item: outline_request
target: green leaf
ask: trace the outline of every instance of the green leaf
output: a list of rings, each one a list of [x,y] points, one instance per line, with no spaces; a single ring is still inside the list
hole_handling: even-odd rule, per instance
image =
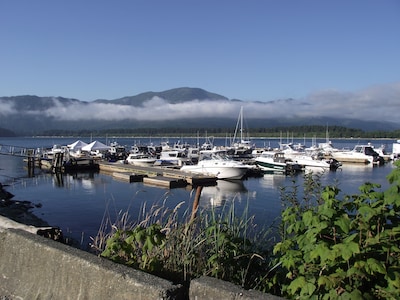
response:
[[[386,274],[386,269],[383,263],[373,258],[368,258],[366,262],[366,270],[369,271],[370,274],[378,273],[382,274]]]
[[[306,285],[306,280],[304,276],[300,276],[295,279],[289,284],[288,289],[291,293],[293,295],[295,295],[296,294],[298,289],[300,289],[304,286]]]
[[[330,251],[326,245],[322,243],[317,245],[316,245],[314,249],[310,254],[310,259],[315,260],[319,258],[320,258],[321,264],[324,264],[328,257],[328,254]]]
[[[327,207],[325,206],[321,206],[319,212],[320,214],[325,216],[329,219],[333,217],[337,211],[333,208]]]
[[[367,205],[364,205],[360,207],[358,211],[366,220],[367,222],[375,213],[374,209]]]
[[[347,261],[355,254],[360,252],[358,244],[354,242],[350,242],[346,244],[337,244],[332,247],[335,250],[339,252],[342,258],[346,261]]]
[[[302,219],[306,227],[311,226],[313,219],[313,214],[311,210],[307,210],[309,211],[304,212],[302,216]]]
[[[336,225],[346,234],[348,234],[350,229],[350,226],[351,222],[347,214],[345,214],[341,216],[342,217],[338,219],[333,223]]]
[[[364,297],[361,291],[357,289],[354,289],[349,295],[348,299],[355,300],[364,300]]]
[[[321,287],[326,290],[330,290],[336,287],[334,286],[337,284],[333,277],[329,276],[322,275],[318,277],[318,279],[317,283],[319,288],[321,288]]]

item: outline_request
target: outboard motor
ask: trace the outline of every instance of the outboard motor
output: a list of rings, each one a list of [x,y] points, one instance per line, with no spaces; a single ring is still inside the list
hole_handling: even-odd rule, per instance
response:
[[[373,163],[380,165],[383,165],[384,163],[384,159],[371,147],[366,147],[365,150],[365,154],[371,156],[373,156]]]
[[[385,161],[384,162],[384,158],[378,155],[373,157],[373,162],[377,164],[378,165],[383,165]]]
[[[330,158],[328,162],[330,166],[330,170],[332,171],[336,171],[338,168],[342,166],[342,163],[337,160],[333,158]]]

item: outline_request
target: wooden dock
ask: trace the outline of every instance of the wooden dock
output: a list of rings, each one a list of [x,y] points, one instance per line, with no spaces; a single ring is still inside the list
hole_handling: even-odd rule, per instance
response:
[[[174,169],[162,167],[150,167],[135,166],[128,164],[115,163],[103,162],[99,162],[100,172],[110,173],[115,179],[131,182],[136,182],[141,181],[146,184],[157,186],[170,188],[183,187],[187,185],[198,186],[207,186],[216,185],[217,181],[216,177],[184,172],[178,169]]]

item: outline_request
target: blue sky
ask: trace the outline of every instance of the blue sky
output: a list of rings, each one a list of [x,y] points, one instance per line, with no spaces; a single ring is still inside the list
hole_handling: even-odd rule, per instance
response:
[[[380,91],[387,94],[388,90],[400,103],[400,0],[345,0],[327,1],[319,0],[289,1],[285,0],[233,1],[121,0],[117,1],[85,0],[56,1],[52,0],[5,0],[0,2],[0,96],[30,95],[47,96],[59,96],[87,101],[98,99],[114,99],[150,91],[162,91],[179,87],[198,87],[234,99],[254,101],[268,101],[289,98],[307,102],[324,93],[341,97],[351,94],[365,97]]]

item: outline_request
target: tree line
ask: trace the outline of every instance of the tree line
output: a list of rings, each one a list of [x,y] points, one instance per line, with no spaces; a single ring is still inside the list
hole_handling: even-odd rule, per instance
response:
[[[327,137],[327,132],[330,138],[391,138],[395,139],[400,137],[400,130],[388,131],[379,130],[375,131],[366,131],[359,129],[349,128],[341,126],[332,126],[327,129],[325,126],[313,125],[305,125],[301,126],[289,126],[250,128],[246,133],[246,138],[257,137],[284,137],[288,136],[296,138],[310,137],[323,138]],[[158,136],[162,137],[169,136],[204,136],[204,135],[224,137],[233,135],[234,130],[231,128],[219,127],[221,128],[198,128],[172,127],[154,128],[146,127],[144,128],[123,128],[95,130],[64,130],[56,129],[44,131],[41,135],[50,136],[104,136],[108,135],[125,136]]]

